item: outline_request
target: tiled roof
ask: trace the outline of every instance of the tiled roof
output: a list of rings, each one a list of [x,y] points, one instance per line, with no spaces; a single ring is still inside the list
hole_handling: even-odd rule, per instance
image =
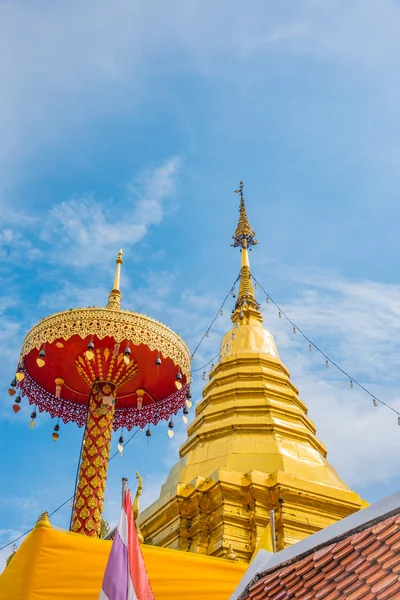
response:
[[[396,514],[379,521],[358,532],[349,535],[340,540],[325,546],[306,556],[261,575],[257,582],[253,583],[242,598],[248,600],[377,600],[400,599],[400,515]]]

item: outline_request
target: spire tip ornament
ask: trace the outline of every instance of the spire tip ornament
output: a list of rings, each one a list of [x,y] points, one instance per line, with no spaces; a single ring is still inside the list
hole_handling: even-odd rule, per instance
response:
[[[248,248],[259,243],[255,238],[255,233],[249,223],[245,206],[243,191],[244,183],[240,181],[239,189],[235,190],[235,193],[240,194],[239,220],[235,232],[232,237],[233,239],[233,247],[241,247],[241,263],[240,282],[237,300],[235,305],[235,309],[231,318],[235,322],[238,318],[243,319],[244,313],[253,314],[257,319],[262,320],[261,314],[259,310],[260,307],[255,297],[253,286],[248,254]]]
[[[120,278],[121,266],[123,263],[123,252],[120,248],[116,261],[117,266],[116,270],[113,287],[109,295],[107,307],[109,309],[116,310],[120,310],[120,307],[122,295],[120,291]]]
[[[239,214],[240,212],[239,221],[236,230],[232,237],[234,241],[233,246],[236,247],[240,246],[242,247],[249,247],[258,243],[258,242],[255,238],[255,232],[250,226],[248,219],[244,200],[243,189],[244,185],[242,181],[240,181],[239,189],[235,190],[235,193],[240,194],[240,203]]]

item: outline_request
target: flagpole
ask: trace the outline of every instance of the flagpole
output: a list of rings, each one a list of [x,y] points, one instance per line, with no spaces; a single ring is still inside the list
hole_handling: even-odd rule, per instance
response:
[[[122,479],[122,501],[121,505],[123,508],[124,502],[125,492],[126,492],[128,485],[128,479],[124,477]]]
[[[270,518],[271,532],[272,544],[273,552],[276,553],[276,540],[275,533],[276,529],[275,524],[275,514],[274,510],[270,510]]]

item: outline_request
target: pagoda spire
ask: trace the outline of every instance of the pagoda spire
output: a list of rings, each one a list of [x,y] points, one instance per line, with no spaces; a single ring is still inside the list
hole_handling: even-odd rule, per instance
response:
[[[231,319],[235,322],[238,318],[242,319],[245,316],[254,316],[260,320],[263,320],[259,309],[259,305],[255,297],[250,267],[248,252],[248,248],[258,243],[255,237],[255,233],[249,223],[246,210],[243,192],[244,183],[240,181],[239,189],[234,192],[240,195],[239,221],[235,231],[232,237],[234,247],[240,246],[241,250],[241,266],[239,290],[234,312]]]
[[[115,310],[120,310],[120,306],[122,295],[120,291],[120,276],[121,266],[123,263],[123,254],[122,249],[120,249],[116,261],[117,266],[114,281],[113,288],[109,294],[107,308]]]

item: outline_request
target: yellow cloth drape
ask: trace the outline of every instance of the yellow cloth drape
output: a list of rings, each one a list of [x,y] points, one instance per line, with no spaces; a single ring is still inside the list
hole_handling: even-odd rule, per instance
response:
[[[27,537],[4,572],[0,576],[0,600],[97,600],[100,589],[107,560],[112,542],[89,538],[78,534],[58,530],[51,527],[36,527]],[[245,572],[247,565],[240,563],[179,551],[143,545],[142,548],[145,564],[156,600],[172,599],[177,600],[227,600]]]

